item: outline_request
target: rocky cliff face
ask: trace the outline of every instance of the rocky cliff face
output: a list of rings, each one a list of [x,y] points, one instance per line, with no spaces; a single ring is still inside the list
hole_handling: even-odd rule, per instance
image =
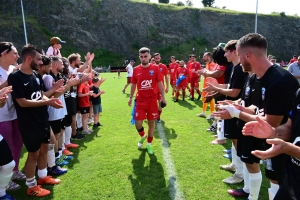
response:
[[[135,56],[138,48],[144,46],[155,48],[164,47],[170,44],[179,43],[191,38],[200,36],[206,39],[208,43],[208,49],[220,42],[226,42],[231,39],[237,39],[246,34],[254,31],[254,26],[255,14],[236,14],[195,9],[136,2],[124,0],[23,0],[24,8],[26,14],[28,41],[45,49],[49,46],[48,42],[50,38],[55,35],[67,40],[68,44],[63,48],[70,48],[78,51],[82,51],[101,49],[105,49],[117,53],[123,54],[127,57]],[[291,17],[269,16],[263,15],[258,17],[258,32],[267,37],[269,44],[269,51],[278,57],[284,59],[288,59],[294,54],[300,54],[300,18]],[[24,43],[24,37],[20,4],[20,0],[1,0],[0,3],[0,41],[12,41],[20,48]]]

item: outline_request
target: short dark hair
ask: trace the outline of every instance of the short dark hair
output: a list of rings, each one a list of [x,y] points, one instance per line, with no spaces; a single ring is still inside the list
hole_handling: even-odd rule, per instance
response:
[[[257,48],[266,50],[268,46],[268,44],[266,38],[260,34],[254,33],[250,33],[242,37],[238,40],[237,45],[238,46],[242,48],[249,47],[255,47]]]
[[[150,55],[150,49],[146,47],[142,47],[139,51],[139,53],[149,53]]]
[[[225,46],[224,48],[226,52],[228,50],[232,52],[232,51],[236,50],[236,48],[237,40],[230,40]]]
[[[4,52],[9,53],[12,49],[13,45],[14,47],[13,43],[9,42],[0,42],[0,57],[2,57],[2,55]]]
[[[160,55],[160,53],[156,53],[152,56],[155,57]]]
[[[55,62],[58,61],[60,61],[62,59],[56,56],[51,56],[51,60]]]
[[[97,83],[100,79],[97,77],[92,79],[92,83]]]
[[[22,58],[23,62],[28,56],[34,57],[36,54],[37,51],[38,53],[42,54],[42,50],[40,49],[36,46],[29,44],[28,44],[24,46],[22,50]]]
[[[203,53],[205,54],[211,58],[212,60],[212,56],[211,52],[205,52],[207,53]]]
[[[223,47],[219,46],[218,46],[216,50],[214,50],[212,56],[214,61],[219,65],[225,66],[227,67],[229,63],[230,62],[228,62],[226,57],[224,57],[225,51]]]
[[[61,59],[63,63],[64,67],[64,68],[68,68],[69,66],[69,62],[67,58],[63,57]]]
[[[50,64],[51,62],[51,58],[50,57],[46,55],[42,55],[42,59],[43,65],[41,66],[45,66]]]

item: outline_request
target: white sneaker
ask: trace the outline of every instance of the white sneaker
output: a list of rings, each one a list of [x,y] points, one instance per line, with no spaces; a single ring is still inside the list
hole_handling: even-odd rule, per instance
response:
[[[82,134],[91,134],[91,132],[87,129],[85,130],[84,131],[83,129]]]
[[[95,132],[94,131],[90,129],[89,128],[88,126],[87,130],[91,133]]]
[[[14,171],[11,179],[14,180],[26,180],[26,175],[20,171]]]
[[[88,119],[88,124],[92,124],[94,122],[93,119],[89,118]]]
[[[242,175],[238,175],[235,173],[234,175],[228,178],[223,180],[224,183],[231,184],[235,184],[243,182],[243,177]]]
[[[206,114],[204,113],[200,113],[195,115],[198,117],[206,117]]]

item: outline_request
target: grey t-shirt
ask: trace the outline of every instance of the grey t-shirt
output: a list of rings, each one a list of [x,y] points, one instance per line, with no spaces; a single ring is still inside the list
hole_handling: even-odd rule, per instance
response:
[[[294,75],[295,76],[300,76],[300,64],[299,66],[298,62],[296,62],[292,63],[288,68],[288,71]],[[300,78],[297,78],[297,79],[300,84]]]

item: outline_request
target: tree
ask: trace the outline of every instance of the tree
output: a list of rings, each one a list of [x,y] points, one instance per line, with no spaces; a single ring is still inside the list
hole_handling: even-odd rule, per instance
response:
[[[185,6],[185,4],[183,2],[179,1],[175,4],[178,6]]]
[[[162,3],[168,4],[169,2],[169,0],[160,0],[157,2]]]
[[[186,0],[186,6],[193,6],[193,4],[191,0]]]
[[[202,3],[204,7],[212,7],[213,3],[214,5],[215,0],[202,0]]]

